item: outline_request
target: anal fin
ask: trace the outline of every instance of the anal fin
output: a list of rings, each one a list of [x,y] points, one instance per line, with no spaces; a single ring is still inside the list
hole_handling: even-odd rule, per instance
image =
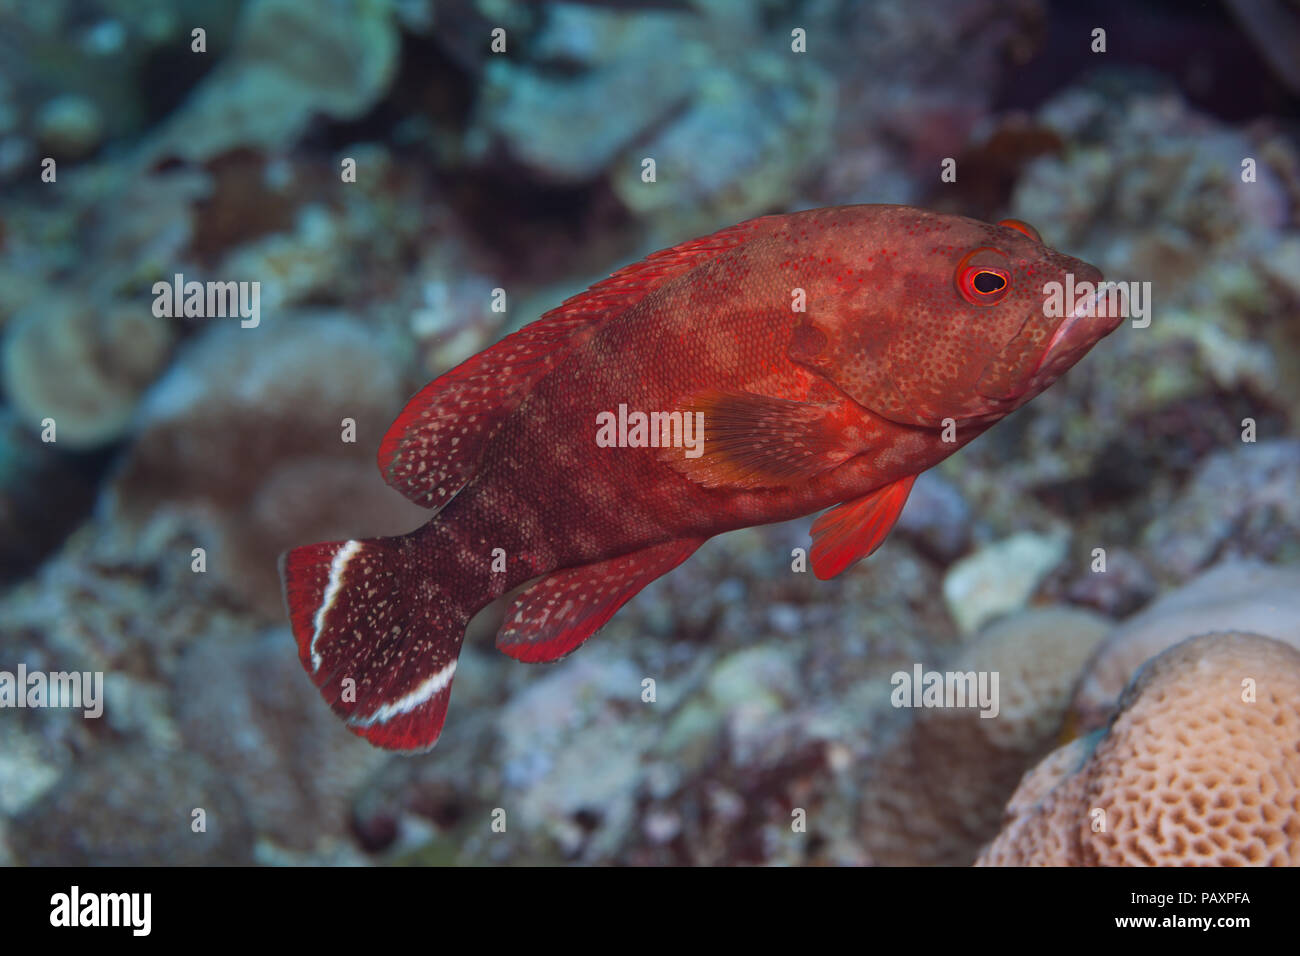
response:
[[[535,583],[515,599],[496,638],[496,646],[507,655],[524,662],[540,662],[556,660],[572,652],[605,623],[630,599],[652,581],[676,567],[698,549],[704,539],[693,538],[672,541],[602,562],[558,571]]]
[[[841,504],[821,515],[812,525],[813,546],[810,555],[814,573],[819,579],[826,580],[834,577],[878,548],[889,534],[904,506],[916,477],[909,476],[877,489],[862,497]]]

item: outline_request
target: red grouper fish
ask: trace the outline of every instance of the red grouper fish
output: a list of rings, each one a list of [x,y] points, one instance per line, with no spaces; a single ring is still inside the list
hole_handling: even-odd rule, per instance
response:
[[[377,460],[386,482],[433,513],[427,524],[405,536],[313,544],[287,552],[281,569],[300,660],[327,701],[353,732],[384,748],[419,752],[439,738],[467,623],[492,600],[529,582],[507,610],[495,644],[522,662],[553,661],[573,652],[645,585],[682,563],[712,535],[829,509],[812,524],[811,566],[820,579],[836,575],[880,546],[902,509],[916,477],[1038,394],[1119,324],[1087,290],[1102,278],[1098,269],[1046,247],[1032,227],[1010,219],[996,225],[902,206],[857,204],[758,218],[653,254],[613,274],[425,386],[410,401],[382,440]],[[1081,294],[1062,309],[1047,287],[1069,276]]]

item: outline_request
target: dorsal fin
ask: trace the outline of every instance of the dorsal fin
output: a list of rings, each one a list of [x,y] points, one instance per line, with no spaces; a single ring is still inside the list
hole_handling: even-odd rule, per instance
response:
[[[378,465],[386,481],[415,503],[438,509],[472,478],[489,438],[536,384],[565,354],[588,338],[600,326],[627,311],[656,289],[745,240],[764,219],[754,219],[655,253],[616,272],[433,381],[415,394],[384,436],[378,454]]]

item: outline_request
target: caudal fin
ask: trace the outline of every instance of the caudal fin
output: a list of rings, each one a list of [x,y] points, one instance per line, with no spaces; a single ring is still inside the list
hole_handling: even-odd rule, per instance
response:
[[[282,575],[293,630],[301,662],[327,702],[353,732],[382,748],[415,752],[427,750],[436,743],[443,725],[468,616],[420,570],[407,539],[396,537],[321,543],[293,549],[282,558]]]

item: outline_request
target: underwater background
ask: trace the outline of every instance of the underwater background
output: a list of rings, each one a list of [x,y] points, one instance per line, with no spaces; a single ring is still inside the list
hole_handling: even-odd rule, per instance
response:
[[[103,672],[103,717],[68,708],[0,708],[0,862],[8,864],[971,864],[996,836],[983,862],[1300,862],[1296,696],[1274,698],[1275,720],[1243,731],[1200,711],[1206,692],[1176,660],[1120,700],[1145,661],[1194,634],[1247,631],[1300,647],[1300,4],[1286,0],[1074,4],[1055,0],[656,0],[598,3],[469,0],[0,0],[0,670]],[[301,671],[280,595],[277,556],[305,542],[410,531],[428,516],[384,483],[373,462],[381,436],[415,389],[615,269],[652,251],[761,214],[858,202],[911,204],[982,219],[1019,218],[1111,279],[1152,283],[1150,326],[1123,325],[1047,392],[919,480],[896,531],[872,558],[831,582],[791,572],[791,549],[806,547],[810,519],[725,534],[634,599],[583,649],[556,665],[522,665],[493,649],[491,620],[470,629],[444,735],[430,754],[394,757],[350,735]],[[1128,733],[1178,734],[1192,726],[1207,780],[1168,794],[1170,807],[1208,792],[1240,813],[1205,817],[1203,837],[1101,858],[1013,833],[1023,812],[1051,831],[1048,791],[1106,748],[1118,771],[1163,780],[1186,754],[1146,740],[1147,767],[1121,760]],[[923,669],[999,672],[1000,714],[891,706],[891,674]],[[261,282],[259,321],[155,315],[153,285],[184,279]],[[1300,654],[1225,637],[1205,653],[1231,675],[1269,673],[1300,687]],[[1272,791],[1238,770],[1255,751],[1283,768]]]

